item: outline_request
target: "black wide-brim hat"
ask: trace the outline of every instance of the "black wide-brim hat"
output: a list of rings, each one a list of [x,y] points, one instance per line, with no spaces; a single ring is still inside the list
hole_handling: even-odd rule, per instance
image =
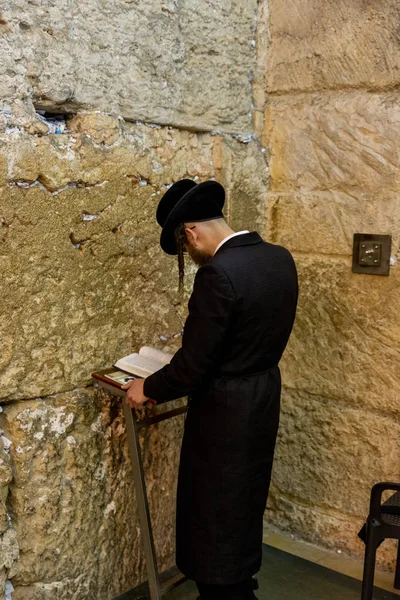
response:
[[[163,196],[158,206],[156,216],[157,221],[162,228],[160,240],[160,245],[165,252],[170,255],[176,255],[177,251],[175,235],[176,228],[182,223],[189,222],[196,222],[210,220],[223,217],[222,209],[225,201],[225,191],[222,185],[215,181],[211,180],[198,184],[191,180],[184,179],[173,184]]]

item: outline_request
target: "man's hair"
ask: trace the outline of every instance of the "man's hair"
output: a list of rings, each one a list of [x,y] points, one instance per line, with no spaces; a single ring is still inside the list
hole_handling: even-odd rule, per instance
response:
[[[181,223],[176,227],[175,232],[175,239],[176,243],[178,260],[179,280],[179,284],[178,289],[179,293],[183,294],[184,282],[184,259],[185,245],[187,242],[187,237],[185,229],[185,223]]]
[[[178,260],[179,280],[179,284],[178,289],[179,293],[183,294],[184,284],[184,261],[185,245],[188,241],[186,231],[186,223],[180,223],[175,230],[175,239],[176,243]],[[214,227],[222,222],[225,223],[224,217],[219,217],[215,219],[210,219],[201,222],[210,227]]]

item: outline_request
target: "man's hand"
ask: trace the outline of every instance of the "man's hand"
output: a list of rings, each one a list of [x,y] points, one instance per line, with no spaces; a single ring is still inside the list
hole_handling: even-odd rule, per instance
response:
[[[138,410],[143,408],[145,404],[149,399],[148,397],[144,396],[143,390],[144,384],[144,379],[135,379],[122,386],[122,389],[127,390],[126,398],[126,402],[130,407]]]

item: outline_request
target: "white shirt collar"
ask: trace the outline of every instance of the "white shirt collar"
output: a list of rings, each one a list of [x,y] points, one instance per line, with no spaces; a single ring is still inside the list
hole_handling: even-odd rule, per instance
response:
[[[230,239],[240,235],[247,234],[250,232],[247,230],[243,230],[238,232],[237,232],[230,235],[223,239],[218,245],[214,253],[214,256],[216,253],[221,247],[224,244]]]

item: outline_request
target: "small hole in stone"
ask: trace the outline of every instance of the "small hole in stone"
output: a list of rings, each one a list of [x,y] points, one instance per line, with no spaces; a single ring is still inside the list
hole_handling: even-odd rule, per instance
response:
[[[69,113],[62,113],[54,111],[45,110],[37,109],[36,112],[40,120],[48,126],[50,133],[61,134],[67,132],[67,127],[66,122],[72,115]]]

